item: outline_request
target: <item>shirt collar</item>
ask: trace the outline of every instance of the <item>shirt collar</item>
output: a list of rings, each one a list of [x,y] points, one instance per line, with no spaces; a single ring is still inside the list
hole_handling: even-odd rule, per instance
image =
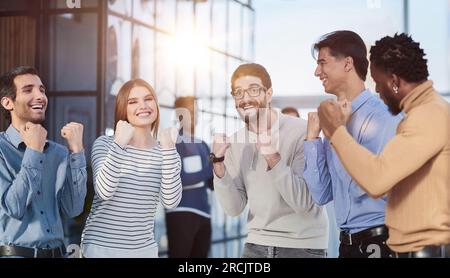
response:
[[[11,124],[10,124],[8,128],[5,133],[6,133],[8,141],[13,144],[13,146],[17,149],[19,149],[22,145],[25,149],[26,147],[26,146],[22,139],[20,134],[18,130]],[[46,142],[44,146],[44,151],[49,145],[48,140],[46,140]]]
[[[407,114],[410,110],[418,105],[422,104],[424,99],[428,98],[430,94],[434,93],[433,82],[434,81],[428,80],[415,88],[407,95],[401,100],[400,104],[400,108]]]
[[[352,114],[358,110],[371,96],[372,95],[370,91],[367,89],[362,92],[353,100],[352,101]]]

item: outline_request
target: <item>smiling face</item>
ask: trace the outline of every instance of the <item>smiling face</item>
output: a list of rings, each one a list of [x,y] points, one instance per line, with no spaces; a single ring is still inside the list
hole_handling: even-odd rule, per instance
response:
[[[380,94],[380,97],[388,107],[391,114],[396,115],[401,112],[400,105],[401,100],[398,94],[395,94],[392,88],[393,88],[394,84],[393,83],[393,79],[390,75],[383,71],[379,69],[372,63],[370,67],[371,71],[371,75],[376,85],[375,91]]]
[[[241,90],[245,90],[243,97],[239,99],[235,99],[235,106],[238,112],[242,119],[248,123],[249,121],[253,121],[259,118],[261,112],[259,109],[265,108],[269,108],[272,96],[272,89],[270,88],[266,89],[263,85],[261,79],[257,77],[248,75],[250,76],[244,76],[236,79],[233,85],[234,91]],[[250,96],[248,90],[249,89],[255,90],[259,88],[259,96]]]
[[[48,100],[45,94],[45,88],[37,75],[31,74],[26,74],[15,77],[14,82],[16,89],[15,101],[8,97],[4,97],[1,101],[4,108],[10,111],[11,115],[11,123],[17,127],[23,125],[27,122],[31,122],[37,124],[41,124],[45,119],[45,114],[48,102]]]
[[[331,55],[329,47],[324,47],[319,50],[319,54],[317,60],[317,66],[314,75],[319,78],[322,82],[325,92],[336,95],[340,91],[342,90],[341,87],[345,82],[347,75],[345,69],[346,62],[345,58],[341,58]]]
[[[157,118],[157,104],[155,99],[152,93],[146,88],[141,86],[136,87],[132,88],[129,94],[127,102],[127,118],[129,123],[135,127],[150,128]]]

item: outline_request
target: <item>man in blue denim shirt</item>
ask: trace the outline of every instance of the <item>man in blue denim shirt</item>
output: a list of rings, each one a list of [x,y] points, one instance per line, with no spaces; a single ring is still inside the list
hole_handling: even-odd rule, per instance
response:
[[[47,98],[45,94],[45,89],[35,69],[30,67],[18,67],[0,77],[0,89],[1,109],[7,119],[12,121],[6,132],[0,132],[0,257],[64,257],[65,249],[63,243],[64,238],[61,212],[70,217],[78,216],[83,209],[86,192],[86,165],[82,141],[83,131],[83,125],[71,122],[61,129],[61,136],[67,140],[68,148],[51,141],[47,140],[47,131],[41,125],[45,118],[45,113],[47,106]]]
[[[318,205],[324,205],[333,200],[335,205],[337,223],[341,230],[340,239],[339,258],[358,257],[362,258],[373,257],[388,257],[392,254],[386,243],[388,233],[385,224],[385,198],[375,200],[368,196],[348,174],[340,162],[338,157],[326,139],[322,141],[319,137],[320,127],[317,112],[308,114],[308,124],[306,141],[304,147],[306,166],[305,164],[304,176],[313,199]],[[395,135],[397,125],[402,116],[393,117],[389,112],[385,104],[366,89],[364,84],[368,67],[367,52],[364,42],[356,33],[349,31],[338,31],[326,35],[314,45],[314,51],[318,54],[315,75],[320,78],[326,92],[337,96],[338,100],[347,99],[352,101],[352,115],[347,125],[348,130],[356,140],[374,153],[379,153],[390,138]]]

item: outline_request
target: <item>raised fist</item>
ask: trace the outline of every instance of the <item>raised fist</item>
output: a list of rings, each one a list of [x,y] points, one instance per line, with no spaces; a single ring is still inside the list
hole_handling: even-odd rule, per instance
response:
[[[27,147],[34,150],[39,152],[43,152],[46,141],[47,136],[47,132],[43,126],[42,128],[42,125],[29,122],[27,122],[22,130],[19,131],[23,141]]]
[[[175,147],[175,143],[178,135],[178,130],[174,127],[170,127],[172,128],[167,128],[161,131],[160,138],[161,148],[166,149],[174,148]]]
[[[118,145],[122,147],[126,146],[133,137],[135,128],[129,123],[127,121],[119,120],[116,126],[114,142],[115,141]]]
[[[79,123],[73,122],[71,122],[67,124],[61,129],[61,136],[66,139],[68,146],[69,150],[74,153],[82,152],[83,148],[83,125]]]

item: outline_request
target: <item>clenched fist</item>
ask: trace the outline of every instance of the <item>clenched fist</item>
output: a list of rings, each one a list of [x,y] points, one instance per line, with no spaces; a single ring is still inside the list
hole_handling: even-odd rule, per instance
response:
[[[268,166],[268,170],[272,169],[280,160],[281,156],[278,151],[279,147],[279,133],[271,134],[271,130],[267,130],[269,131],[258,134],[257,142],[256,147],[261,154],[262,154],[266,161]]]
[[[215,134],[214,137],[213,142],[212,151],[217,158],[223,157],[224,156],[226,151],[230,146],[229,140],[225,134]],[[222,178],[225,174],[225,167],[223,162],[218,162],[213,164],[214,173],[220,178]]]
[[[29,148],[39,152],[43,152],[46,141],[47,136],[47,132],[44,127],[43,128],[40,124],[36,124],[29,122],[27,122],[22,130],[19,131],[22,139],[26,146]]]
[[[66,139],[68,146],[69,150],[74,153],[77,153],[83,151],[83,125],[79,123],[73,122],[71,122],[67,124],[61,129],[61,136]]]
[[[174,148],[175,147],[175,143],[178,135],[178,132],[176,128],[174,127],[170,127],[172,128],[168,128],[161,131],[160,138],[161,148],[166,149]]]
[[[129,142],[133,137],[135,128],[132,125],[126,121],[121,120],[117,122],[115,133],[115,137],[114,141],[120,146],[123,147],[129,143]]]
[[[225,154],[226,150],[230,147],[230,143],[227,142],[227,138],[225,134],[219,134],[219,133],[214,135],[212,150],[212,151],[217,158],[223,157]]]
[[[317,112],[309,112],[308,114],[307,131],[306,140],[313,140],[319,137],[321,129],[320,127],[320,123],[319,119],[318,114]]]
[[[318,109],[318,113],[320,121],[320,124],[325,136],[329,138],[333,135],[337,128],[341,126],[346,124],[351,114],[351,103],[346,100],[337,102],[332,100],[326,100],[321,103]]]

